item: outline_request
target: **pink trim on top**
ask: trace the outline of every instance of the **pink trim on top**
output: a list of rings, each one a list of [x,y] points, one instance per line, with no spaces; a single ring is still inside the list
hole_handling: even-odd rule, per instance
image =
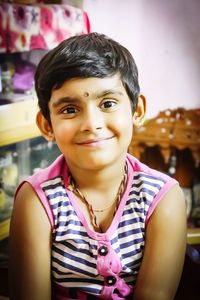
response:
[[[124,193],[117,211],[108,230],[104,233],[99,233],[92,230],[89,226],[83,214],[74,197],[74,194],[68,189],[68,194],[74,208],[75,209],[80,220],[83,224],[88,233],[88,235],[97,240],[103,240],[107,241],[116,229],[118,225],[120,219],[123,213],[133,181],[134,172],[143,172],[150,175],[155,176],[162,179],[166,182],[164,186],[156,196],[153,201],[149,208],[146,219],[145,223],[147,224],[150,218],[159,202],[163,199],[164,195],[168,192],[171,187],[178,183],[175,179],[172,178],[167,175],[156,170],[150,168],[129,154],[127,155],[128,173],[128,178],[127,187]]]
[[[53,229],[55,225],[54,222],[54,217],[49,203],[41,187],[41,184],[46,181],[50,180],[60,175],[63,176],[64,184],[68,191],[69,198],[80,220],[83,224],[89,235],[93,238],[97,240],[109,240],[111,236],[116,229],[118,225],[120,219],[123,213],[126,202],[132,185],[134,172],[143,172],[148,174],[154,176],[158,177],[166,181],[165,185],[156,196],[151,205],[148,211],[146,219],[147,224],[151,216],[157,205],[173,185],[177,184],[177,181],[167,175],[155,170],[150,168],[129,154],[127,154],[128,174],[128,180],[126,189],[123,195],[117,211],[108,230],[104,233],[99,233],[92,230],[89,226],[86,220],[84,215],[81,210],[76,201],[74,195],[68,188],[68,168],[64,156],[60,155],[50,166],[36,173],[29,177],[20,184],[16,191],[15,198],[19,190],[25,182],[29,183],[38,197],[46,212],[50,222]]]

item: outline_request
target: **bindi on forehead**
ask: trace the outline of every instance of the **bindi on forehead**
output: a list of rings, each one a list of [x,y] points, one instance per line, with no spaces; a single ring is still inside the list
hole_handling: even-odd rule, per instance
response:
[[[89,95],[89,93],[88,92],[84,92],[84,97],[88,97]]]

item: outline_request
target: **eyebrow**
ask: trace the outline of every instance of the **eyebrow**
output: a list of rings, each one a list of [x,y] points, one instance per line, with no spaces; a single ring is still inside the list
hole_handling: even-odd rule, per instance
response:
[[[110,94],[115,95],[123,96],[123,93],[120,91],[113,89],[108,89],[110,90],[106,90],[102,92],[100,92],[97,96],[97,98],[100,98],[106,96]]]
[[[65,96],[67,97],[62,97],[56,100],[55,101],[52,105],[52,106],[56,108],[57,107],[63,104],[77,102],[79,101],[74,97]]]
[[[51,105],[55,108],[63,104],[71,103],[75,103],[80,101],[79,99],[75,97],[65,96],[66,97],[62,97],[56,100],[55,101],[55,102]],[[102,97],[104,97],[108,95],[116,95],[123,96],[123,93],[120,91],[113,89],[108,89],[110,90],[106,90],[99,92],[101,93],[97,93],[97,94],[94,98],[98,99]]]

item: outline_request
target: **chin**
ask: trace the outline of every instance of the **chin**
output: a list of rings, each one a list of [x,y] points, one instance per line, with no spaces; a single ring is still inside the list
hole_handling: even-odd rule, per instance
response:
[[[101,170],[105,168],[109,165],[113,163],[107,160],[97,160],[97,161],[92,159],[86,162],[89,162],[87,163],[84,162],[84,164],[82,166],[84,169],[96,171]]]
[[[113,154],[108,153],[110,154],[105,155],[101,156],[103,155],[95,156],[95,157],[91,155],[90,157],[84,158],[84,160],[80,162],[80,160],[78,166],[81,167],[86,170],[96,171],[100,170],[99,171],[109,166],[115,165],[115,164],[120,162],[120,157],[114,156],[113,155]],[[124,155],[123,158],[125,157]],[[78,163],[78,160],[77,161]]]

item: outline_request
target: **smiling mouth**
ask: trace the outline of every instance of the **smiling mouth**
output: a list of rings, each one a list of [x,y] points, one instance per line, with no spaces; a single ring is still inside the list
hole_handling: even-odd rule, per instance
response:
[[[82,142],[78,143],[77,144],[77,145],[84,146],[100,146],[107,142],[107,141],[112,139],[115,137],[113,136],[111,137],[106,138],[92,139],[86,140]]]

